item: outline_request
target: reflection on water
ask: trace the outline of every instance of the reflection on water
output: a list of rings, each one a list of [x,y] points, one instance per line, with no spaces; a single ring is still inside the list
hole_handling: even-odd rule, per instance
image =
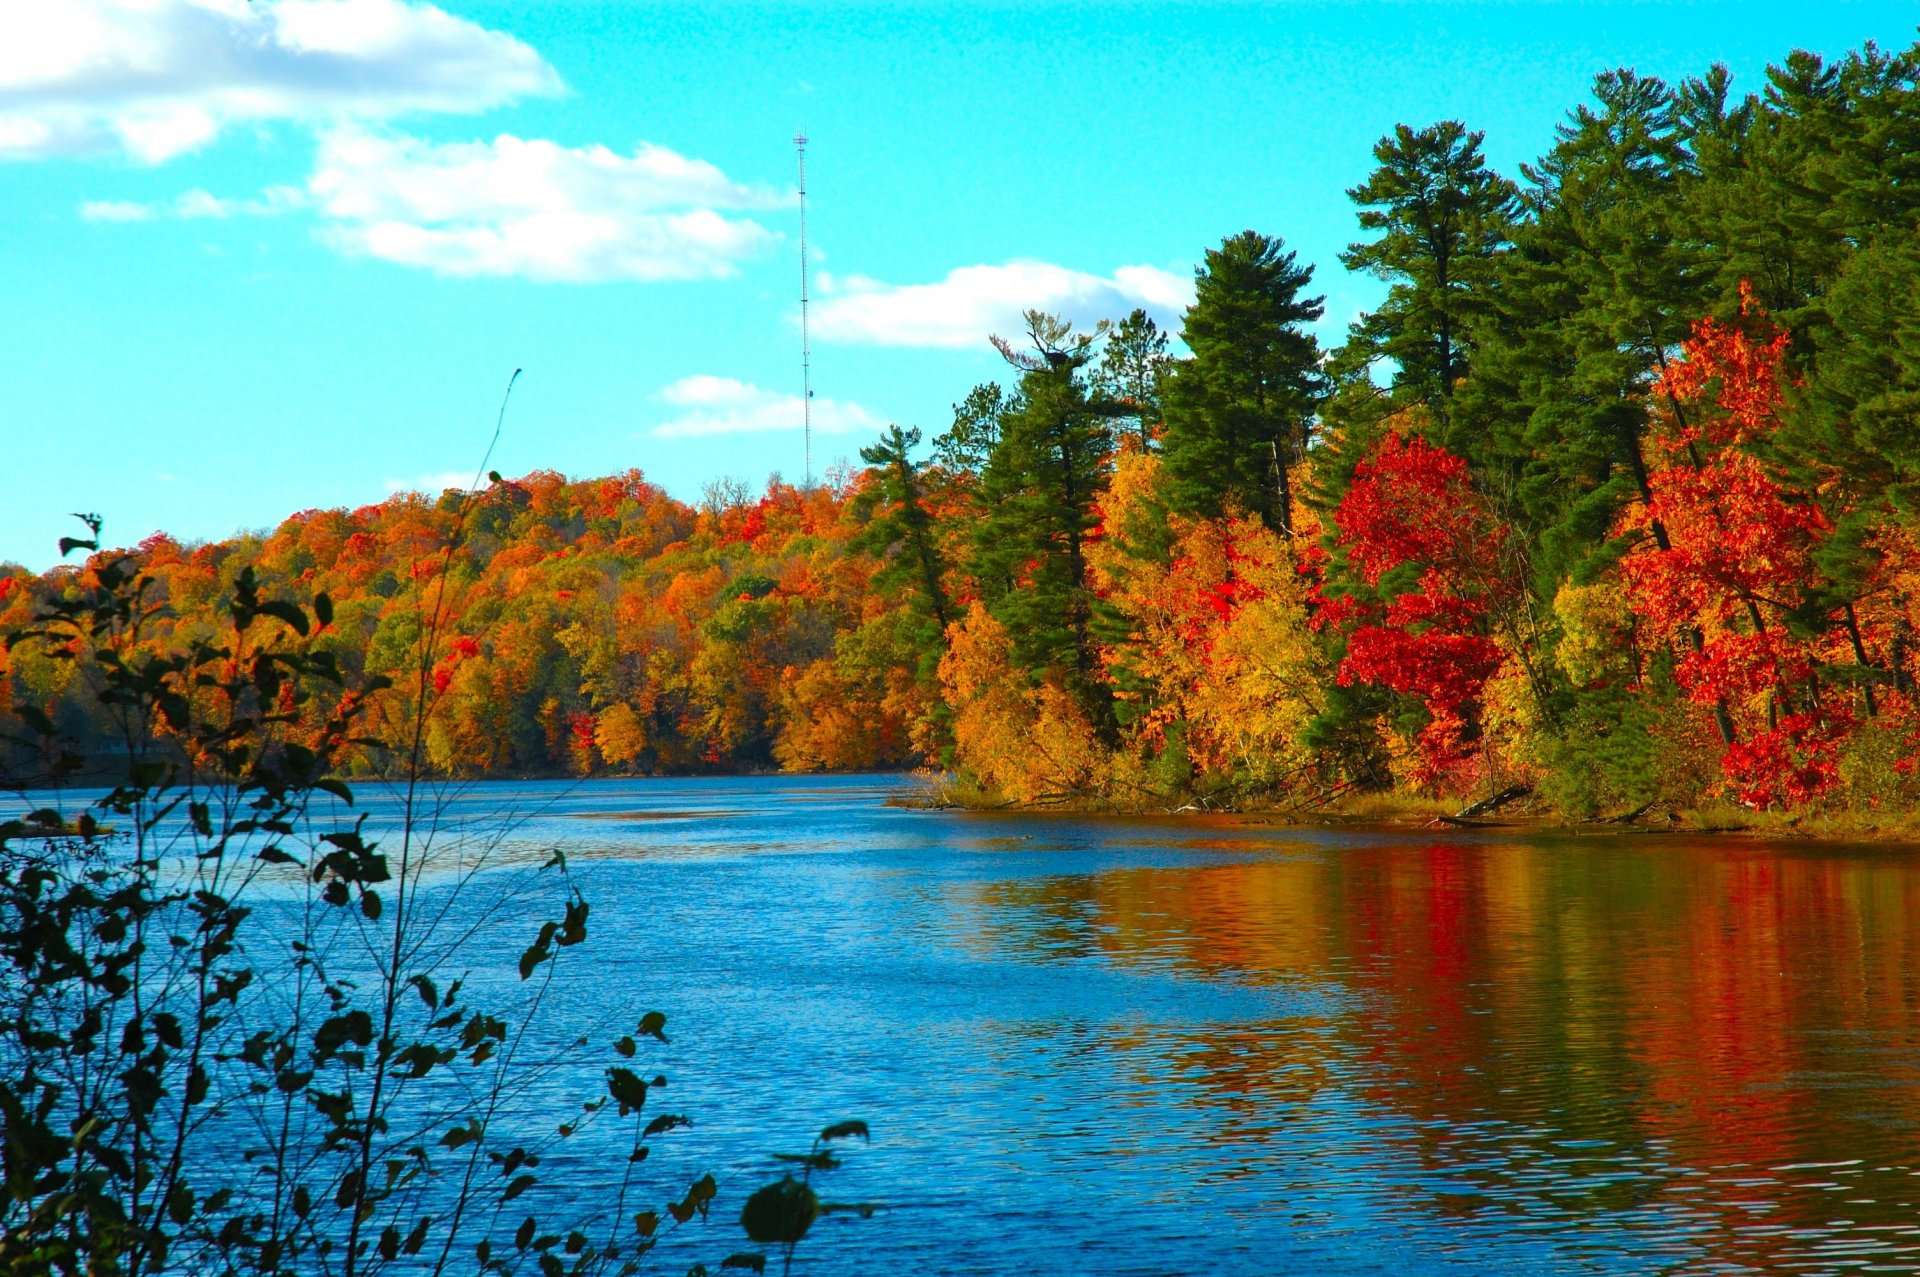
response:
[[[507,848],[567,847],[595,904],[592,960],[569,975],[568,1011],[583,1018],[658,1005],[673,1015],[676,1106],[700,1119],[679,1149],[742,1194],[773,1166],[765,1157],[834,1119],[865,1117],[877,1135],[830,1184],[832,1196],[890,1204],[870,1222],[829,1217],[796,1266],[813,1272],[1344,1273],[1915,1271],[1920,1254],[1920,861],[1904,850],[1771,847],[1729,838],[1416,835],[907,812],[881,805],[889,782],[851,778],[474,787],[455,812],[521,811]],[[725,1209],[711,1226],[714,1248],[735,1240]]]
[[[1309,1143],[1368,1146],[1371,1209],[1456,1224],[1471,1234],[1561,1230],[1568,1255],[1668,1256],[1691,1271],[1815,1271],[1868,1261],[1905,1271],[1919,1247],[1920,972],[1912,951],[1920,912],[1920,869],[1902,853],[1760,849],[1744,843],[1614,838],[1599,840],[1396,842],[1254,851],[1205,865],[1137,867],[982,884],[982,943],[1043,961],[1062,954],[1097,954],[1116,966],[1179,968],[1209,980],[1339,992],[1348,1008],[1327,1025],[1226,1026],[1164,1049],[1188,1085],[1182,1101],[1220,1110],[1223,1132],[1282,1121]],[[1139,1041],[1116,1034],[1115,1056],[1136,1057]],[[1298,1171],[1277,1160],[1275,1171],[1298,1184]]]

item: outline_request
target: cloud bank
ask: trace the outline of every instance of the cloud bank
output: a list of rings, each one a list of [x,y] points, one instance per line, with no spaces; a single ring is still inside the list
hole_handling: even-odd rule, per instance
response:
[[[114,153],[153,165],[207,145],[230,126],[290,120],[317,126],[345,119],[381,119],[412,112],[471,112],[562,89],[560,77],[531,47],[516,39],[412,0],[10,0],[0,11],[0,160]]]
[[[674,382],[659,392],[658,399],[683,410],[679,416],[650,428],[648,433],[657,438],[685,438],[781,431],[800,432],[803,422],[803,403],[801,395],[776,393],[736,379],[698,374]],[[813,400],[812,423],[815,433],[836,434],[876,431],[885,423],[858,403],[817,397]]]
[[[1023,313],[1031,308],[1058,314],[1084,327],[1102,318],[1120,318],[1138,307],[1146,310],[1160,325],[1178,330],[1181,315],[1194,298],[1192,277],[1149,266],[1122,266],[1110,276],[1093,275],[1042,261],[1017,260],[1001,265],[978,265],[956,268],[938,283],[897,286],[857,276],[837,280],[823,275],[823,294],[813,309],[812,331],[820,340],[886,346],[959,348],[983,344],[990,333],[1015,337],[1024,327]]]
[[[504,134],[489,142],[437,144],[401,135],[340,131],[324,137],[307,189],[326,225],[321,236],[338,249],[452,276],[518,276],[547,281],[667,280],[725,276],[778,237],[751,219],[726,216],[726,211],[775,205],[776,195],[736,184],[714,166],[656,145],[642,145],[627,157],[599,145],[577,148]]]
[[[82,203],[79,213],[89,221],[115,222],[267,216],[310,211],[319,218],[318,237],[345,255],[371,257],[456,277],[515,277],[573,283],[724,277],[779,238],[756,221],[729,213],[780,204],[778,194],[734,183],[715,166],[648,143],[623,156],[602,145],[568,148],[551,141],[502,135],[489,142],[434,143],[400,133],[340,129],[324,135],[306,187],[273,186],[248,199],[223,198],[199,189],[158,204],[105,200]]]

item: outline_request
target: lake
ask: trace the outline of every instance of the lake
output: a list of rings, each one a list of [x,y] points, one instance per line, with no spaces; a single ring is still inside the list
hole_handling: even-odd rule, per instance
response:
[[[707,1263],[743,1245],[734,1221],[745,1194],[778,1171],[768,1152],[799,1149],[827,1122],[864,1118],[875,1136],[820,1182],[827,1199],[883,1203],[872,1219],[830,1215],[800,1249],[795,1272],[1250,1274],[1911,1271],[1920,1266],[1920,858],[1901,848],[1766,844],[1740,837],[1363,830],[918,811],[886,806],[895,777],[491,783],[465,789],[448,814],[481,823],[513,810],[508,855],[564,847],[594,911],[589,952],[563,969],[558,1015],[571,1022],[667,1011],[673,1043],[648,1055],[672,1077],[672,1109],[695,1117],[661,1166],[712,1170],[723,1183],[714,1219],[680,1234]],[[577,1086],[591,1093],[606,1060],[582,1054]],[[577,1192],[611,1171],[578,1165]]]

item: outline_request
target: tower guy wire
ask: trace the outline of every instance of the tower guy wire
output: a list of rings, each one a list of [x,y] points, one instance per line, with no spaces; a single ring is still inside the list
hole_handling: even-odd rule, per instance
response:
[[[806,184],[805,151],[809,140],[802,131],[793,138],[798,160],[800,286],[800,310],[802,338],[803,410],[803,462],[804,486],[812,487],[811,457],[811,400],[809,306],[809,268],[806,227]]]

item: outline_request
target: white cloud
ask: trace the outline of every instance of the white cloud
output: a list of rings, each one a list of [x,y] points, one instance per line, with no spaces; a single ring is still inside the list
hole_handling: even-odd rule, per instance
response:
[[[776,206],[779,195],[734,183],[715,166],[656,145],[642,145],[627,157],[600,145],[576,148],[503,134],[490,142],[439,144],[401,135],[342,130],[325,137],[307,190],[329,226],[321,233],[335,248],[455,276],[521,276],[548,281],[659,280],[725,276],[777,237],[756,222],[721,211]]]
[[[239,216],[276,216],[305,207],[309,204],[308,195],[298,187],[277,185],[266,188],[258,197],[250,199],[233,199],[217,197],[198,189],[187,192],[174,202],[175,216],[190,219],[202,218],[223,219]]]
[[[305,207],[310,202],[306,193],[298,187],[279,185],[266,188],[258,197],[247,199],[220,198],[198,188],[165,203],[147,204],[125,201],[89,201],[80,206],[80,215],[87,220],[124,222],[153,220],[164,217],[187,219],[224,219],[240,216],[275,216]]]
[[[813,308],[812,331],[822,340],[887,346],[964,347],[984,343],[990,333],[1013,337],[1024,329],[1023,313],[1031,308],[1055,313],[1085,328],[1101,318],[1120,318],[1139,306],[1165,327],[1178,329],[1182,313],[1194,298],[1192,277],[1145,265],[1121,267],[1110,276],[1094,275],[1035,260],[1017,260],[1001,265],[977,265],[954,269],[939,283],[897,286],[859,276],[837,278],[822,274],[824,296]]]
[[[152,220],[157,214],[154,206],[128,201],[90,201],[80,205],[80,213],[83,218],[90,221],[129,222]]]
[[[735,379],[708,375],[694,375],[673,383],[659,392],[658,399],[683,410],[679,416],[650,428],[649,434],[659,438],[680,438],[777,431],[800,431],[803,423],[803,403],[801,395],[776,393]],[[879,430],[884,423],[866,408],[854,402],[815,397],[811,413],[814,432],[830,434]]]
[[[504,32],[493,31],[416,0],[6,0],[0,4],[0,159],[120,152],[146,163],[158,163],[205,145],[233,124],[286,120],[322,125],[345,119],[382,119],[410,112],[471,112],[563,88],[559,76],[532,48]]]

